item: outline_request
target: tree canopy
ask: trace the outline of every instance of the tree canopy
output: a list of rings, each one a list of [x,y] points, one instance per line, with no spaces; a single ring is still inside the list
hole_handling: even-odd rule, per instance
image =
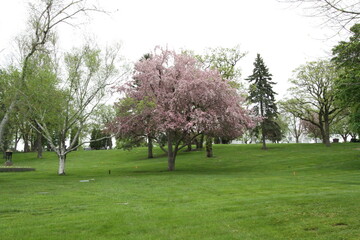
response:
[[[126,134],[152,134],[162,148],[168,155],[168,170],[173,171],[175,167],[175,160],[178,150],[187,145],[183,142],[191,133],[193,138],[202,133],[233,138],[240,136],[246,128],[251,127],[253,122],[248,112],[242,106],[243,101],[227,81],[222,79],[217,70],[202,70],[195,58],[185,54],[180,54],[166,49],[156,48],[151,58],[137,62],[135,66],[135,73],[131,82],[124,86],[120,86],[118,90],[126,94],[126,104],[119,105],[118,116],[110,127],[115,133]],[[162,138],[166,140],[167,149],[163,145]],[[133,88],[135,81],[139,87]]]
[[[275,120],[277,116],[277,107],[275,101],[275,95],[276,93],[272,90],[272,86],[276,83],[272,81],[272,75],[259,54],[258,53],[254,63],[253,74],[246,79],[250,82],[248,100],[255,105],[254,110],[258,116],[262,119],[260,124],[260,128],[262,136],[263,149],[266,149],[265,139],[278,141],[281,137],[281,130],[279,125]]]

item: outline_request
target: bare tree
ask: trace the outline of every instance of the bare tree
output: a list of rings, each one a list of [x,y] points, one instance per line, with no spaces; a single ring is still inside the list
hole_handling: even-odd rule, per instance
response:
[[[26,34],[20,38],[20,45],[21,51],[19,71],[21,73],[18,85],[19,90],[20,89],[25,86],[28,80],[27,75],[30,71],[29,66],[29,62],[36,52],[45,52],[51,43],[52,44],[55,38],[55,29],[58,25],[66,23],[66,24],[70,24],[73,19],[80,14],[86,14],[91,11],[99,11],[95,8],[89,8],[85,6],[86,0],[38,0],[36,3],[30,4],[30,15],[28,23],[28,29]],[[5,128],[9,121],[11,115],[18,103],[20,93],[18,91],[14,96],[11,102],[7,108],[0,122],[0,148],[2,147]]]
[[[339,31],[345,29],[349,29],[349,27],[360,20],[360,0],[278,0],[284,2],[289,2],[297,5],[298,6],[303,6],[306,10],[310,16],[322,17],[325,21],[324,23],[333,27]]]

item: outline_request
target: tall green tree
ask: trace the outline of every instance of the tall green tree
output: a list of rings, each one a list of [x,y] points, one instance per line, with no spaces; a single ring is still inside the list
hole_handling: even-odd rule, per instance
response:
[[[267,149],[266,144],[266,139],[271,139],[272,140],[277,133],[281,132],[279,124],[275,121],[277,117],[277,107],[275,101],[275,95],[276,93],[272,90],[272,86],[276,83],[272,81],[272,75],[269,71],[260,55],[261,54],[257,54],[254,64],[253,74],[249,76],[246,80],[250,82],[248,100],[255,105],[254,110],[257,115],[262,118],[262,120],[259,127],[261,132],[262,138],[262,149]]]
[[[352,35],[348,41],[341,41],[338,45],[333,48],[333,57],[332,61],[335,65],[339,75],[335,82],[336,94],[343,104],[349,106],[351,111],[351,125],[352,129],[356,131],[360,136],[360,24],[355,24],[351,29]]]
[[[321,139],[326,146],[330,146],[330,129],[331,125],[339,114],[345,109],[337,104],[335,97],[336,92],[334,88],[335,79],[337,79],[337,72],[332,64],[327,61],[319,61],[315,62],[310,62],[301,66],[295,70],[295,78],[289,81],[295,86],[289,89],[293,98],[288,101],[289,107],[288,109],[296,116],[305,121],[309,122],[313,125],[318,127],[321,133]]]

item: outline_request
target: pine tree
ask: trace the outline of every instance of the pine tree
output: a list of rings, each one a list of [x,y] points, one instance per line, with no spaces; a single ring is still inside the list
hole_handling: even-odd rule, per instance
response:
[[[272,89],[272,85],[276,84],[272,80],[272,74],[269,73],[269,71],[260,55],[261,54],[257,54],[254,64],[253,74],[249,76],[246,80],[250,82],[248,100],[252,103],[256,104],[254,109],[258,116],[262,117],[262,120],[259,127],[261,132],[263,145],[261,149],[266,149],[265,139],[269,138],[280,127],[274,120],[276,119],[277,115],[277,108],[274,95],[276,94]]]

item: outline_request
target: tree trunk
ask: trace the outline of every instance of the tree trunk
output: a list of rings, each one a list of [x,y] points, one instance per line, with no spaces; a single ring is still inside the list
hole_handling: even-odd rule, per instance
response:
[[[148,137],[148,158],[153,158],[153,141],[151,137]]]
[[[174,171],[175,169],[175,158],[176,154],[174,150],[173,149],[173,137],[171,132],[168,132],[168,171]]]
[[[112,138],[110,136],[109,141],[109,149],[112,149]]]
[[[295,136],[296,140],[296,143],[299,143],[299,136]]]
[[[35,136],[32,135],[34,134],[30,134],[30,150],[31,152],[35,152],[37,149],[37,140]]]
[[[30,149],[28,135],[26,134],[23,135],[24,145],[24,152],[30,152]]]
[[[3,144],[5,128],[9,121],[10,115],[13,111],[15,107],[16,103],[16,100],[12,101],[8,109],[5,114],[0,123],[0,150],[3,146]]]
[[[15,134],[14,149],[15,153],[17,151],[17,147],[20,139],[21,137],[20,138],[21,134],[20,136],[18,129],[17,128]]]
[[[59,154],[58,156],[59,160],[59,164],[58,175],[65,175],[65,166],[66,158],[66,154]]]
[[[265,134],[264,129],[264,125],[262,121],[261,125],[262,133],[262,149],[265,150],[267,149],[266,144]]]
[[[207,136],[206,139],[206,149],[207,157],[213,157],[212,143],[213,141],[212,137]]]
[[[325,124],[324,135],[325,139],[324,141],[326,146],[329,147],[331,146],[330,141],[330,126],[328,116],[327,114],[324,118],[325,120]]]
[[[262,120],[261,125],[262,142],[262,149],[264,150],[268,149],[266,147],[265,137],[264,124],[264,120]],[[264,102],[260,101],[260,113],[262,118],[264,118],[264,114],[263,103]]]
[[[341,134],[342,139],[343,137],[343,142],[346,143],[347,143],[347,139],[348,135],[346,134]]]
[[[199,148],[202,149],[203,149],[204,138],[204,134],[202,134],[200,135]]]
[[[190,152],[192,151],[192,146],[191,142],[187,144],[187,151]]]
[[[43,150],[42,145],[42,134],[38,132],[37,135],[36,144],[37,154],[37,158],[41,159],[43,157],[42,154]]]
[[[203,149],[204,135],[205,134],[201,134],[200,137],[195,138],[196,148],[197,150],[202,149]]]

